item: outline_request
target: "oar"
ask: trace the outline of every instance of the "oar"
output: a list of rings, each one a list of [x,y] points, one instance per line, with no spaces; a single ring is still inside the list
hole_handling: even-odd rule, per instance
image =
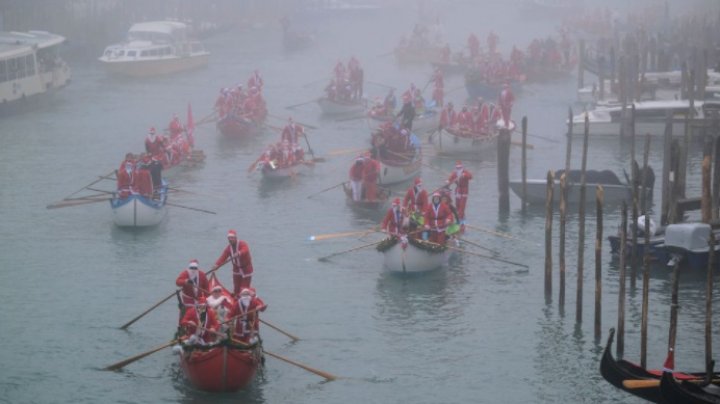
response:
[[[319,241],[336,238],[346,237],[350,237],[358,235],[363,236],[369,233],[373,232],[377,232],[377,229],[373,228],[374,229],[360,231],[348,232],[335,233],[316,235],[311,235],[309,238],[310,241]]]
[[[103,176],[98,176],[100,177],[96,180],[76,191],[69,195],[64,199],[67,199],[83,191],[88,187],[93,185],[105,179],[114,173],[115,173],[115,169],[109,173]]]
[[[519,263],[506,260],[485,255],[476,253],[470,252],[466,250],[446,245],[445,246],[446,248],[455,251],[492,260],[505,263],[512,265],[521,267],[529,269],[529,266]],[[428,241],[418,240],[422,243],[431,245],[436,246],[441,246],[440,244]]]
[[[305,140],[308,147],[308,151],[309,151],[314,162],[316,159],[314,153],[311,147],[307,136],[305,132],[303,130],[303,136]]]
[[[500,237],[512,240],[513,240],[531,243],[529,241],[518,238],[511,235],[507,233],[499,232],[480,227],[481,226],[477,226],[466,224],[464,225],[467,227],[476,230],[480,231]]]
[[[528,136],[537,138],[541,139],[554,143],[559,143],[559,141],[558,140],[535,134],[532,134],[528,133]],[[519,133],[521,133],[516,129],[512,132]]]
[[[325,256],[318,258],[318,261],[322,262],[326,262],[329,261],[329,258],[339,255],[355,251],[369,247],[371,247],[381,243],[384,240],[381,240],[381,241],[363,245],[361,246],[346,250],[338,252]]]
[[[294,335],[287,332],[261,318],[260,317],[259,321],[268,326],[285,335],[294,341],[299,341],[300,339],[299,337],[295,336]]]
[[[202,124],[214,122],[216,120],[214,116],[215,115],[217,111],[215,110],[212,111],[212,112],[198,121],[195,125],[196,126],[202,125]]]
[[[112,371],[118,370],[138,360],[171,346],[177,343],[177,339],[173,339],[167,343],[160,346],[154,348],[150,350],[136,355],[116,363],[109,365],[101,370]]]
[[[335,122],[342,122],[356,120],[363,119],[367,117],[364,113],[363,115],[352,116],[343,118],[335,119]]]
[[[518,141],[511,141],[511,143],[512,145],[521,147],[523,146],[522,142]],[[530,150],[534,149],[534,145],[530,144],[527,144],[525,145],[526,149],[530,149]]]
[[[625,379],[622,383],[625,388],[632,389],[654,388],[660,386],[661,380],[659,379]],[[705,380],[702,378],[693,378],[691,379],[683,379],[681,380],[696,383],[701,383]],[[710,383],[716,383],[720,382],[720,379],[712,379]]]
[[[364,148],[341,149],[335,150],[329,152],[328,155],[334,156],[336,155],[340,155],[356,153],[367,151],[367,147],[362,147]]]
[[[125,329],[154,309],[159,306],[166,301],[175,296],[179,289],[178,289],[145,311],[128,322],[120,327],[120,329]],[[230,261],[233,257],[229,257],[228,259],[216,268],[210,270],[205,274],[208,275],[216,271]]]
[[[346,183],[345,181],[338,184],[320,191],[310,195],[307,198],[309,199],[314,196],[316,196],[327,191],[334,189],[341,186],[345,184]]]
[[[463,242],[468,244],[485,250],[492,253],[493,254],[499,255],[500,254],[496,251],[473,242],[463,238],[459,238],[459,236],[457,239]]]
[[[101,202],[105,202],[110,200],[112,198],[90,199],[82,199],[78,198],[73,200],[63,201],[52,204],[46,206],[46,209],[53,209],[69,207]]]
[[[396,87],[381,83],[365,80],[366,83],[371,84],[372,84],[390,89],[396,89]]]
[[[192,210],[210,214],[216,214],[216,212],[211,211],[198,208],[191,207],[172,203],[166,202],[165,205]]]
[[[293,109],[297,107],[309,104],[314,103],[318,101],[318,99],[313,99],[308,101],[292,105],[286,107],[286,109]]]
[[[317,130],[318,128],[312,125],[307,124],[297,121],[294,122],[309,129]],[[267,115],[271,117],[280,120],[285,121],[286,118],[281,117],[276,115],[270,114]]]
[[[337,376],[331,374],[308,366],[292,360],[272,352],[263,349],[263,352],[268,355],[275,358],[290,364],[294,365],[310,372],[318,375],[324,378],[329,381],[337,380]]]

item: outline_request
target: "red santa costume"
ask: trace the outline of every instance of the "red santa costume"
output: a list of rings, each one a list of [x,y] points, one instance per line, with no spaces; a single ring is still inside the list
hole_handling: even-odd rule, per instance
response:
[[[381,224],[381,230],[386,232],[391,236],[400,236],[402,232],[403,224],[405,218],[405,214],[404,210],[400,205],[400,198],[395,198],[390,209],[389,208]]]
[[[217,338],[217,332],[220,326],[213,310],[207,310],[205,297],[199,299],[198,304],[188,308],[180,322],[180,326],[185,329],[185,336],[181,338],[185,344],[194,345],[205,345],[215,342]]]
[[[416,178],[414,181],[414,185],[408,189],[406,193],[404,198],[403,205],[409,214],[415,212],[419,212],[423,214],[428,204],[428,198],[427,191],[422,188],[422,182],[420,178]]]
[[[303,136],[304,131],[302,126],[297,124],[293,121],[292,117],[288,118],[288,123],[283,129],[281,135],[281,140],[286,140],[292,145],[297,144],[300,136]]]
[[[371,158],[366,158],[363,165],[363,185],[362,185],[365,190],[365,199],[369,201],[373,201],[377,200],[377,184],[379,176],[380,166],[379,162]]]
[[[223,293],[223,288],[219,285],[215,285],[212,290],[210,296],[207,296],[207,301],[208,307],[213,310],[220,324],[220,330],[224,332],[229,328],[227,324],[221,324],[230,318],[231,310],[234,304],[234,300]]]
[[[457,119],[457,115],[453,108],[453,103],[449,102],[446,107],[442,111],[440,117],[440,128],[452,127],[456,123]]]
[[[126,159],[123,163],[120,170],[117,171],[117,187],[118,197],[122,199],[127,198],[131,192],[131,188],[133,180],[134,172],[134,163],[130,160]]]
[[[362,198],[363,179],[364,165],[364,157],[357,157],[354,163],[351,167],[349,171],[349,176],[352,192],[352,197],[354,201],[360,201]]]
[[[173,138],[177,136],[182,133],[183,129],[183,126],[177,114],[174,114],[172,119],[170,123],[169,124],[169,130],[171,138]]]
[[[227,236],[229,245],[225,247],[222,253],[214,265],[213,269],[217,268],[229,259],[231,260],[233,267],[233,286],[234,284],[233,294],[237,295],[242,288],[246,288],[250,286],[253,272],[253,266],[248,244],[244,241],[237,239],[237,233],[233,230],[229,230]]]
[[[438,192],[434,192],[432,196],[432,201],[426,209],[425,212],[425,229],[429,231],[429,241],[439,244],[444,245],[445,241],[445,231],[447,226],[452,223],[453,217],[451,209],[446,204],[441,201],[441,197]]]
[[[261,299],[256,296],[252,288],[243,288],[240,292],[230,312],[230,318],[235,318],[235,324],[233,328],[233,338],[245,343],[253,344],[258,341],[259,325],[259,311],[264,311],[267,307]]]
[[[499,97],[499,106],[501,111],[505,126],[507,129],[509,126],[510,118],[512,109],[515,99],[514,95],[512,92],[508,83],[505,83]]]
[[[459,220],[464,223],[465,214],[464,214],[468,196],[469,188],[469,182],[473,177],[471,173],[463,167],[462,163],[458,160],[456,163],[455,170],[450,175],[447,181],[448,184],[455,184],[455,207],[456,205]]]
[[[157,142],[156,131],[154,127],[151,127],[145,139],[145,149],[147,153],[154,154],[158,151],[159,144]]]
[[[176,280],[176,286],[180,287],[180,300],[185,307],[189,307],[195,305],[197,301],[200,297],[204,297],[209,285],[205,272],[199,269],[199,265],[197,260],[191,260],[187,268],[180,273]]]
[[[144,197],[151,197],[153,193],[152,179],[149,168],[151,161],[150,155],[145,155],[142,161],[137,164],[132,180],[131,189],[133,193],[138,194]]]
[[[435,101],[436,106],[438,107],[442,107],[444,103],[444,91],[442,86],[436,86],[434,89],[432,96],[432,100]]]

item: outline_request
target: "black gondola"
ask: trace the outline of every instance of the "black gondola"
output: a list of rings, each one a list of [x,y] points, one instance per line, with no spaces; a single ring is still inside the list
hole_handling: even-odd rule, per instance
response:
[[[688,381],[677,381],[670,372],[664,372],[661,379],[660,390],[663,403],[672,404],[676,403],[681,404],[720,404],[720,389],[717,385],[711,384],[706,386],[696,383]]]

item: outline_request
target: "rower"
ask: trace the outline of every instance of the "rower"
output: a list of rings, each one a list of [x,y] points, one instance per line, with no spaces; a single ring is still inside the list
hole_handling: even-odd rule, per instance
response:
[[[180,322],[181,333],[184,335],[179,338],[187,345],[205,345],[213,343],[217,340],[217,335],[219,327],[219,323],[213,310],[207,310],[206,297],[200,297],[194,306],[190,306]]]
[[[233,338],[247,344],[256,344],[259,340],[259,311],[264,311],[268,306],[259,298],[256,295],[253,288],[243,288],[240,292],[230,312],[230,318],[235,318],[235,324],[233,328]]]
[[[458,218],[461,225],[464,225],[465,221],[465,211],[469,190],[469,181],[473,178],[472,173],[465,169],[461,161],[457,159],[455,169],[450,175],[446,182],[448,185],[455,184],[455,203],[458,213]]]
[[[349,171],[349,175],[350,183],[352,191],[352,197],[354,201],[358,201],[362,200],[363,186],[364,161],[364,157],[358,156]]]
[[[390,209],[389,208],[381,224],[381,230],[386,232],[391,237],[400,237],[403,233],[405,218],[405,209],[401,207],[400,200],[399,198],[395,198]]]
[[[181,288],[178,294],[180,313],[181,319],[187,308],[195,305],[198,299],[204,297],[208,287],[208,281],[205,272],[199,269],[199,264],[197,260],[193,259],[189,263],[187,268],[180,273],[176,280],[176,286]]]
[[[452,223],[453,218],[451,210],[446,204],[441,201],[441,196],[439,192],[434,192],[432,196],[431,203],[425,211],[425,221],[424,228],[428,234],[427,237],[431,242],[442,245],[445,245],[445,231],[447,226]],[[423,236],[424,240],[426,237],[425,232]]]
[[[229,297],[224,295],[222,286],[216,284],[211,291],[211,295],[207,297],[207,304],[215,313],[216,317],[221,324],[220,327],[220,331],[224,333],[229,329],[229,325],[222,323],[229,319],[231,310],[233,306],[233,302]]]
[[[250,253],[248,244],[244,241],[238,239],[237,234],[235,230],[229,230],[227,234],[228,245],[224,249],[220,256],[211,270],[212,271],[217,269],[229,259],[231,260],[233,267],[233,294],[237,295],[242,288],[250,287],[253,271],[252,259]]]

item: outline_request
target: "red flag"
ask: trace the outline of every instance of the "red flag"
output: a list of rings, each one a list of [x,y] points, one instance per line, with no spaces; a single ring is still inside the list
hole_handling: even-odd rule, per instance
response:
[[[674,368],[674,352],[673,348],[669,348],[668,356],[667,357],[663,365],[663,371],[672,372],[673,372]]]
[[[195,126],[192,114],[191,104],[189,103],[188,103],[186,128],[188,141],[190,147],[194,147],[194,139],[193,134]]]

